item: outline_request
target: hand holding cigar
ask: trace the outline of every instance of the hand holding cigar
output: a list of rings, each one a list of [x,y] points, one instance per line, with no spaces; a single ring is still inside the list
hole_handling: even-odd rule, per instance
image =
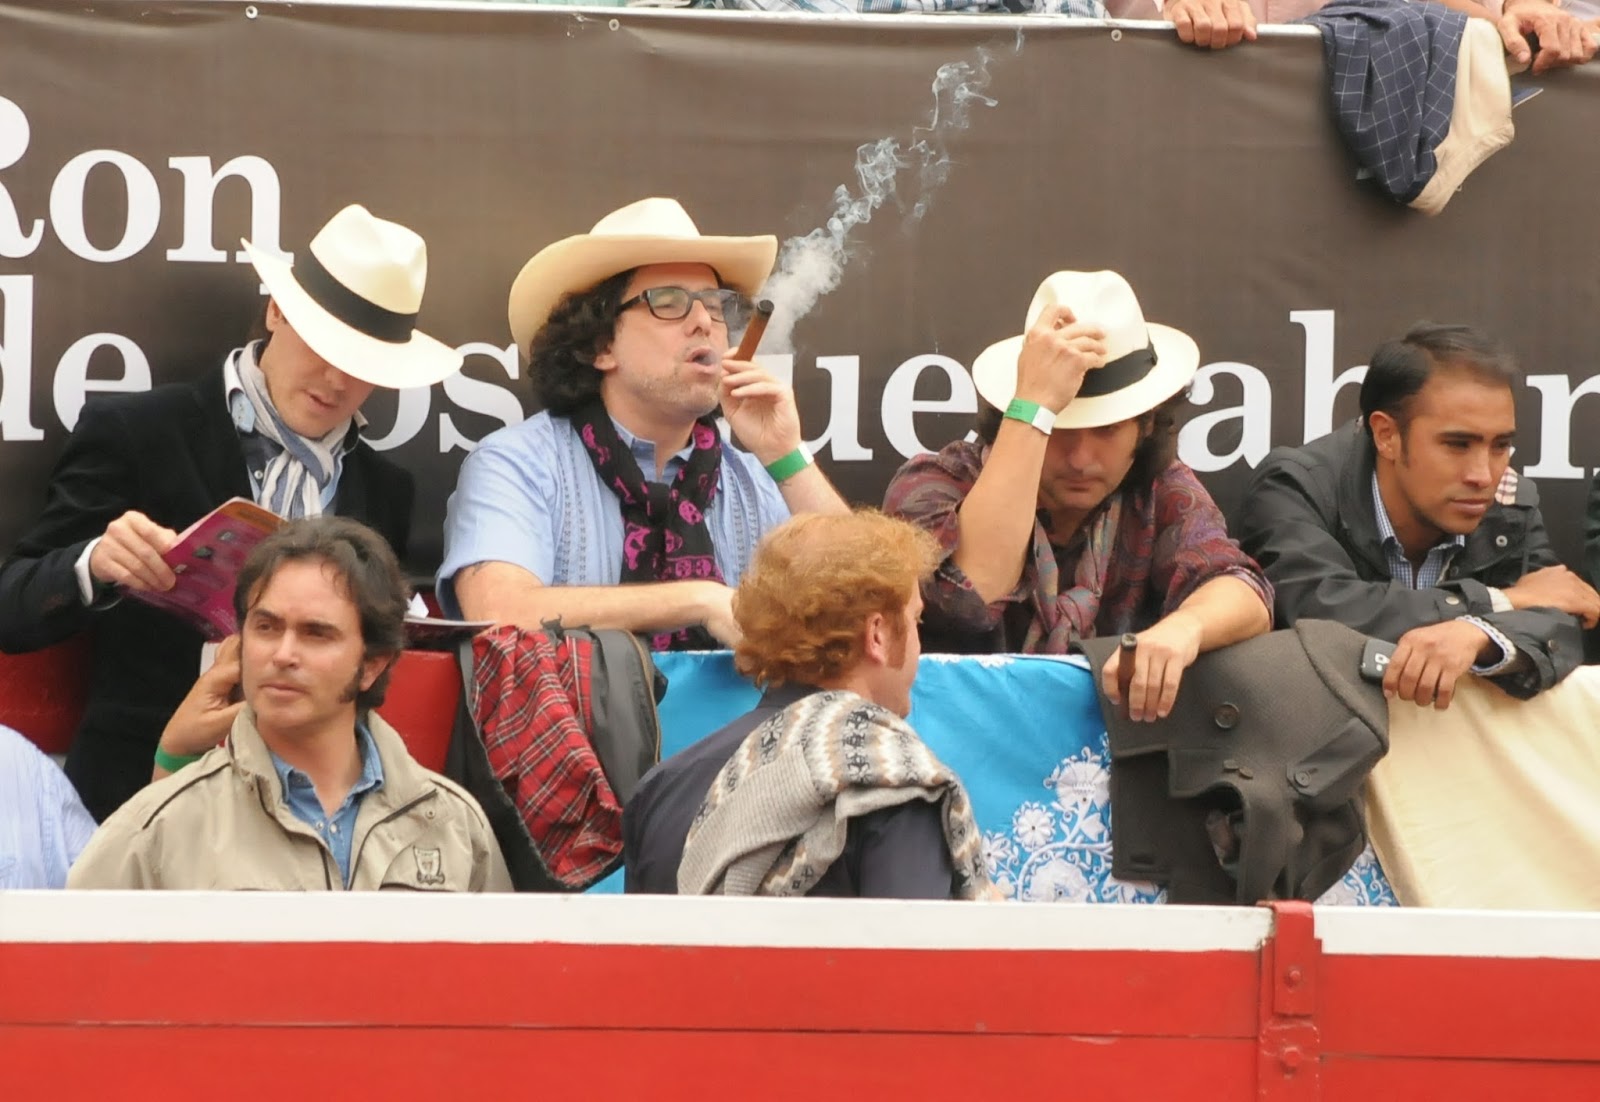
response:
[[[1118,705],[1120,714],[1125,720],[1130,718],[1130,690],[1135,671],[1137,651],[1139,643],[1136,635],[1132,633],[1125,633],[1121,636],[1118,652],[1117,687],[1119,700]]]
[[[737,349],[731,358],[740,361],[751,361],[754,356],[774,311],[774,304],[769,300],[760,300],[755,306],[754,312]]]

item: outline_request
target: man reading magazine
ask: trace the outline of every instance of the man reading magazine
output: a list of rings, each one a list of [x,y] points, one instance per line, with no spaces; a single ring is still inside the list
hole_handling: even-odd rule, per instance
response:
[[[362,441],[359,408],[374,387],[431,386],[460,367],[457,352],[414,329],[426,277],[426,246],[416,233],[352,205],[333,216],[292,263],[243,243],[267,292],[264,338],[244,345],[191,378],[143,393],[99,396],[85,406],[52,476],[43,513],[0,566],[0,648],[13,653],[47,646],[86,630],[94,631],[89,697],[65,767],[91,813],[101,821],[148,781],[161,729],[196,680],[204,635],[182,619],[122,594],[171,588],[178,579],[164,557],[187,527],[232,497],[247,498],[288,519],[334,512],[364,521],[404,555],[410,523],[413,479]]]

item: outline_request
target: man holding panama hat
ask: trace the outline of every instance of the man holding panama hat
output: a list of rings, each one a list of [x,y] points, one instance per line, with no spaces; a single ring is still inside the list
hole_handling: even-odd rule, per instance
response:
[[[167,589],[176,579],[161,557],[182,530],[231,497],[247,497],[289,519],[335,512],[365,522],[404,554],[414,493],[412,478],[362,441],[359,408],[372,389],[431,386],[459,368],[459,354],[415,328],[426,277],[426,244],[410,230],[351,205],[335,214],[292,263],[242,242],[267,292],[265,339],[248,343],[193,381],[165,385],[145,393],[97,397],[86,404],[53,473],[44,512],[0,567],[0,648],[29,651],[93,628],[95,641],[88,702],[66,769],[96,819],[103,819],[148,781],[161,730],[191,686],[200,666],[202,637],[180,620],[139,601],[118,601],[116,589]]]
[[[1173,328],[1146,323],[1131,286],[1116,272],[1056,272],[1041,284],[1028,310],[1024,334],[992,344],[974,361],[973,380],[988,408],[979,412],[978,442],[959,441],[905,463],[888,488],[884,509],[931,530],[944,548],[945,560],[924,588],[923,641],[926,650],[1064,653],[1077,639],[1138,631],[1139,642],[1128,707],[1134,719],[1154,720],[1171,711],[1183,673],[1200,653],[1265,632],[1270,626],[1271,590],[1257,565],[1228,537],[1221,514],[1192,471],[1176,459],[1176,414],[1200,362],[1195,341]],[[1116,655],[1104,667],[1103,686],[1118,703]]]
[[[447,611],[536,630],[549,620],[644,633],[656,649],[730,646],[739,635],[731,611],[732,594],[762,535],[795,512],[843,512],[847,507],[806,453],[792,391],[757,365],[728,355],[776,258],[777,238],[704,236],[675,200],[650,197],[605,215],[591,232],[558,240],[528,261],[510,289],[509,315],[515,342],[528,355],[530,379],[543,410],[522,424],[494,432],[466,459],[449,506],[437,591]],[[716,422],[719,410],[744,448],[723,441]]]

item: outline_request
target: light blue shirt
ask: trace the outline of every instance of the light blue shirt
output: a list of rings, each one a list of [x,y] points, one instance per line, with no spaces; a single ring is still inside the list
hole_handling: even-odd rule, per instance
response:
[[[0,890],[64,888],[70,867],[87,844],[97,826],[61,769],[22,735],[8,727],[0,726]]]
[[[571,421],[541,412],[520,424],[490,433],[463,462],[456,490],[449,500],[444,535],[444,558],[437,577],[436,592],[447,615],[460,616],[451,580],[460,569],[479,562],[500,561],[523,567],[547,585],[592,586],[618,584],[622,575],[624,529],[620,500],[602,480]],[[721,576],[728,586],[736,586],[763,535],[791,515],[778,487],[753,455],[724,441],[719,490],[705,515]],[[674,454],[658,480],[654,445],[615,425],[647,480],[670,482],[691,455],[691,447]]]
[[[294,815],[313,829],[331,852],[340,870],[343,883],[348,887],[354,828],[361,801],[367,793],[383,788],[384,777],[380,756],[373,740],[365,725],[357,724],[357,736],[363,771],[338,809],[331,816],[326,813],[316,793],[314,784],[309,776],[289,765],[269,750],[273,766],[279,777],[286,804]]]

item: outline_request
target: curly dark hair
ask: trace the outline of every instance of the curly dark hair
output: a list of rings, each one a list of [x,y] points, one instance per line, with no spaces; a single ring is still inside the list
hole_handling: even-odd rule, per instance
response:
[[[1147,487],[1177,458],[1178,416],[1189,399],[1189,387],[1185,388],[1138,418],[1141,423],[1141,439],[1136,448],[1132,466],[1117,490]],[[992,445],[1003,419],[1002,411],[981,400],[974,430],[984,442]]]
[[[589,290],[567,294],[557,303],[544,325],[537,332],[529,345],[529,374],[534,396],[543,409],[558,416],[569,416],[599,397],[602,375],[593,362],[613,336],[623,295],[637,268],[611,276]]]

